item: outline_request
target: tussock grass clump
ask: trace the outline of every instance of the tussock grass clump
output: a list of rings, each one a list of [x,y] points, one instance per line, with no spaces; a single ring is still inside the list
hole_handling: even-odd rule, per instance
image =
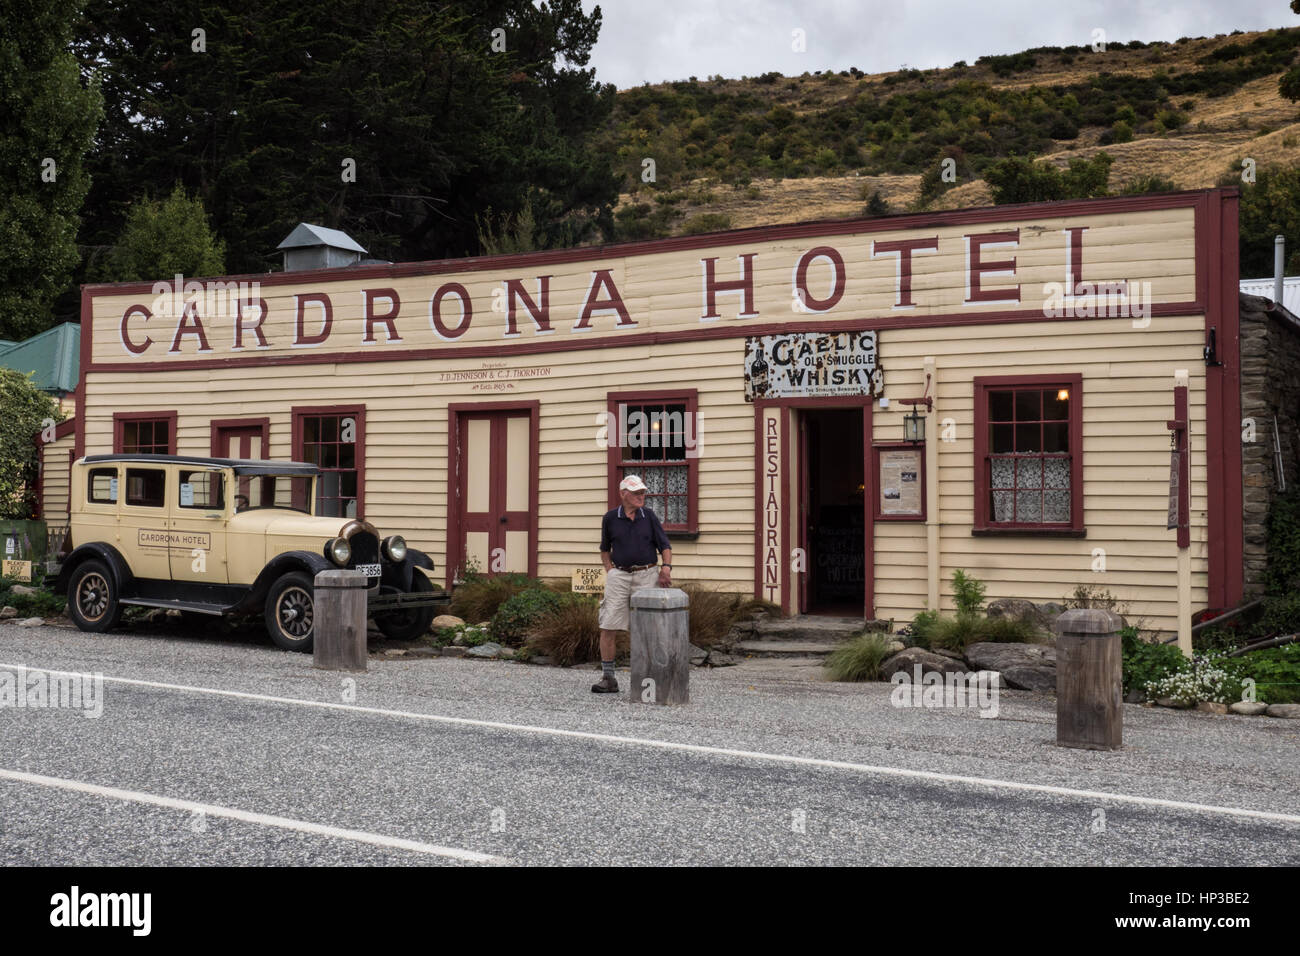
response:
[[[495,615],[500,606],[513,596],[529,589],[544,587],[543,582],[520,574],[503,574],[490,577],[472,573],[466,576],[466,580],[454,589],[448,612],[472,624],[488,621]]]
[[[532,624],[525,646],[534,652],[551,657],[554,663],[563,666],[600,660],[599,648],[598,599],[592,596],[572,595]],[[616,641],[619,656],[626,656],[629,652],[627,632],[619,632]]]
[[[779,610],[776,605],[739,592],[727,592],[692,583],[687,583],[679,586],[689,597],[689,630],[691,643],[703,649],[707,649],[724,639],[736,621],[759,610]]]
[[[961,652],[969,645],[982,642],[1007,643],[1037,643],[1040,639],[1038,631],[1030,622],[1016,618],[988,618],[968,612],[958,612],[954,618],[939,618],[933,626],[930,636],[930,646]]]
[[[867,632],[852,639],[829,655],[823,665],[831,679],[837,681],[870,681],[880,679],[880,665],[890,654],[889,648],[892,638],[879,632]]]

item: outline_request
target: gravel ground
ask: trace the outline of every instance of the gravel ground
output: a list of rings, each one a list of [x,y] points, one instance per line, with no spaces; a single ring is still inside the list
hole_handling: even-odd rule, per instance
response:
[[[894,709],[888,685],[823,683],[817,669],[764,659],[692,674],[691,705],[672,709],[630,703],[625,695],[591,695],[597,671],[449,658],[372,659],[368,673],[348,676],[313,669],[310,658],[250,643],[141,632],[94,636],[63,627],[22,628],[0,623],[0,664],[103,674],[120,678],[536,728],[505,728],[105,682],[103,717],[90,721],[69,710],[1,710],[0,768],[491,854],[524,864],[990,863],[1043,864],[1300,864],[1300,825],[1097,798],[1036,792],[550,733],[546,729],[971,777],[1292,814],[1300,787],[1300,722],[1124,706],[1125,750],[1096,753],[1055,747],[1055,699],[1025,692],[1003,691],[997,719],[981,719],[974,710]],[[438,864],[461,860],[0,778],[0,863]]]

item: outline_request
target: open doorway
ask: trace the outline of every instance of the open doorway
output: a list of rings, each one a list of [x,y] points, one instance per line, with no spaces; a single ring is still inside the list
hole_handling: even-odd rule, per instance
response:
[[[801,537],[806,557],[806,573],[801,577],[801,608],[807,613],[859,617],[864,613],[866,545],[865,537],[864,444],[863,408],[803,408],[799,409]]]

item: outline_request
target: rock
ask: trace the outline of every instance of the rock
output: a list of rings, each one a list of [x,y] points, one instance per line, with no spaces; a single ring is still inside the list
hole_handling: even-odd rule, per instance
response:
[[[10,589],[12,594],[23,595],[34,595],[37,593],[37,589],[26,585],[18,584],[14,584]]]
[[[465,656],[472,657],[492,659],[498,657],[505,648],[500,644],[495,642],[488,642],[481,645],[470,648],[465,652]]]
[[[1008,687],[1035,691],[1041,693],[1056,693],[1056,652],[1055,647],[1033,644],[979,642],[966,648],[965,659],[973,670],[987,670],[1000,672]]]
[[[466,623],[464,620],[453,615],[444,614],[435,617],[431,623],[431,627],[436,630],[444,628],[462,626]]]
[[[1196,704],[1196,710],[1203,712],[1224,715],[1229,713],[1228,705],[1224,703],[1203,701]]]
[[[1039,613],[1038,608],[1031,602],[1024,600],[1012,598],[1003,598],[990,602],[987,607],[986,616],[990,618],[1006,617],[1015,618],[1029,618],[1037,623],[1036,619]]]
[[[1263,714],[1267,711],[1268,705],[1260,702],[1246,701],[1239,701],[1229,705],[1229,710],[1233,713],[1248,716],[1255,716]]]
[[[737,657],[711,649],[707,662],[709,668],[733,666],[738,663],[739,659]]]
[[[465,656],[467,649],[462,646],[444,646],[441,651],[442,656],[453,657],[461,657]]]
[[[165,618],[173,620],[178,620],[182,618],[182,612],[177,609],[167,609],[165,612]]]
[[[691,643],[690,648],[690,663],[695,666],[705,666],[710,656],[710,652]]]
[[[1267,706],[1266,713],[1269,717],[1288,718],[1300,718],[1300,704],[1292,703],[1284,703],[1282,704],[1272,704]]]
[[[963,663],[966,661],[961,653],[945,648],[938,648],[932,647],[929,652]]]
[[[17,609],[11,606],[4,606],[0,611],[0,620],[8,619],[17,617],[18,613]]]
[[[906,645],[902,641],[894,640],[889,644],[887,649],[889,654],[896,654],[906,649]]]
[[[385,656],[392,657],[397,657],[406,656],[408,652],[404,649],[388,649],[383,652]]]
[[[1177,701],[1172,698],[1158,698],[1155,703],[1162,707],[1177,709],[1188,709],[1192,706],[1187,703]]]
[[[1134,689],[1128,692],[1124,697],[1124,703],[1140,704],[1146,702],[1146,695],[1142,690]]]
[[[463,647],[466,646],[465,638],[463,633],[457,633],[452,641],[452,645],[459,647]]]
[[[932,653],[923,649],[912,647],[904,650],[884,660],[880,666],[881,679],[890,680],[895,673],[905,671],[910,677],[914,675],[916,666],[920,665],[922,675],[932,672],[943,674],[952,673],[964,673],[965,669],[960,663],[942,655]]]
[[[43,618],[37,617],[31,617],[15,621],[16,625],[22,627],[36,627],[44,624]]]
[[[548,666],[553,663],[553,658],[546,655],[534,655],[529,661],[534,664]]]

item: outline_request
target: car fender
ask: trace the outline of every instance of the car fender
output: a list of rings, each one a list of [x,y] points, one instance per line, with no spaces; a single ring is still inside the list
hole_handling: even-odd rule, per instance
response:
[[[381,574],[381,583],[394,587],[403,592],[410,592],[412,588],[412,577],[415,566],[433,571],[435,563],[427,554],[415,549],[408,548],[406,555],[401,562],[384,562]]]
[[[133,588],[134,576],[126,559],[114,546],[105,542],[89,542],[74,549],[64,560],[53,588],[58,593],[65,592],[77,567],[88,560],[99,560],[105,563],[114,579],[113,584],[118,596],[130,594]]]
[[[230,613],[238,614],[256,612],[260,610],[274,582],[287,573],[301,570],[314,580],[316,574],[325,570],[337,570],[337,566],[322,555],[307,551],[295,550],[276,555],[264,568],[251,586],[248,594],[236,605],[230,609]]]

